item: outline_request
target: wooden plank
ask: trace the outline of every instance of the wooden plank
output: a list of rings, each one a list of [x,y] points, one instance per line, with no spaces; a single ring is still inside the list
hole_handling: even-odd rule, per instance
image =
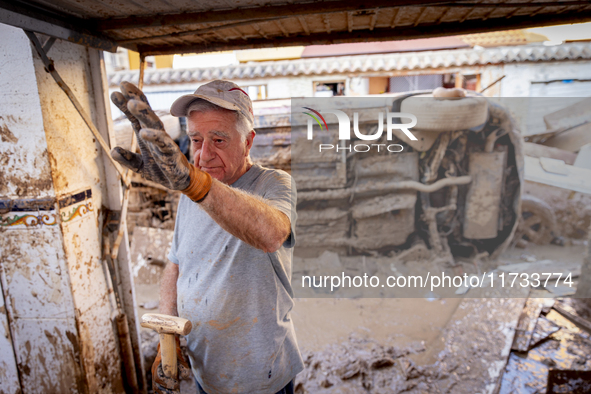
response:
[[[548,130],[565,130],[559,132],[544,142],[544,145],[559,148],[573,152],[577,152],[581,146],[591,142],[591,98],[587,98],[567,107],[544,116],[544,121]]]
[[[131,264],[129,243],[125,218],[122,224],[124,228],[123,240],[120,246],[117,261],[118,273],[121,281],[119,285],[122,293],[123,308],[128,320],[130,334],[136,367],[136,371],[141,393],[145,393],[148,386],[145,378],[140,336],[139,318],[136,311],[135,291]],[[91,74],[94,97],[96,108],[95,116],[97,128],[103,137],[109,142],[110,146],[115,146],[115,135],[110,111],[108,83],[103,54],[97,50],[89,50],[89,63]],[[117,172],[113,166],[108,165],[107,153],[103,153],[103,163],[105,170],[105,182],[108,195],[103,201],[107,203],[110,210],[120,210],[122,206],[121,197],[124,191]]]
[[[567,107],[544,116],[544,121],[548,130],[570,127],[591,121],[591,98],[587,98]]]
[[[558,313],[570,320],[578,326],[591,334],[591,322],[578,316],[571,312],[563,305],[556,303],[553,307]]]
[[[558,15],[554,14],[538,14],[534,19],[527,16],[515,16],[507,20],[500,18],[491,18],[484,21],[477,19],[467,20],[461,24],[453,21],[437,24],[397,27],[393,29],[389,27],[370,30],[339,31],[312,33],[308,36],[295,33],[289,37],[275,37],[271,40],[262,38],[244,39],[232,39],[225,42],[210,42],[206,44],[170,45],[137,45],[137,50],[147,55],[156,55],[190,53],[199,53],[215,51],[256,48],[264,48],[313,44],[318,45],[359,42],[370,42],[392,40],[404,40],[420,38],[442,37],[457,34],[463,34],[478,33],[493,30],[498,31],[536,27],[542,25],[550,25],[570,23],[582,23],[591,21],[591,10],[584,10],[576,12],[572,11]]]
[[[76,330],[76,320],[72,317],[67,318],[29,319],[17,319],[12,323],[13,337],[13,343],[19,367],[23,393],[84,393],[89,392],[88,383],[86,379],[81,352],[82,347]]]
[[[554,333],[558,331],[561,327],[544,316],[540,316],[537,320],[535,328],[529,344],[530,349],[536,346],[547,338]]]
[[[33,44],[38,54],[46,68],[57,83],[70,100],[88,127],[99,143],[114,166],[121,175],[124,180],[125,178],[125,174],[120,164],[113,159],[110,155],[110,148],[106,143],[102,136],[95,126],[91,117],[87,113],[73,92],[61,77],[55,68],[52,60],[48,58],[35,34],[33,32],[24,30],[25,32]]]
[[[524,174],[525,180],[549,185],[583,193],[591,194],[591,186],[588,180],[591,179],[591,170],[583,168],[565,165],[569,175],[554,174],[545,171],[540,164],[540,159],[528,156],[524,156]]]
[[[122,17],[99,20],[95,20],[97,29],[102,31],[111,30],[166,26],[181,26],[186,24],[223,22],[227,23],[237,21],[250,20],[254,22],[259,22],[269,18],[275,18],[279,16],[289,16],[293,17],[318,14],[385,8],[407,7],[413,5],[447,3],[447,0],[410,0],[406,1],[394,0],[378,0],[370,2],[363,0],[354,0],[350,1],[328,1],[265,6],[261,7],[238,8],[227,10],[211,10],[200,12],[186,12],[175,14],[164,14]]]
[[[524,142],[524,155],[537,158],[543,157],[547,157],[555,159],[562,160],[569,165],[573,165],[578,155],[570,151],[548,146],[530,142]]]
[[[535,298],[528,298],[521,313],[515,332],[515,335],[511,349],[515,351],[526,352],[529,348],[531,339],[539,316],[543,306],[543,302]]]
[[[586,123],[584,123],[564,131],[556,134],[545,141],[544,140],[544,145],[565,150],[572,152],[578,152],[582,146],[591,142],[591,120]]]

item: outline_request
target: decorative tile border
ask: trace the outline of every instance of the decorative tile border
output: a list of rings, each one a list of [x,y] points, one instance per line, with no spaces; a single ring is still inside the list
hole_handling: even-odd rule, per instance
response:
[[[64,210],[60,212],[62,222],[65,223],[69,222],[77,218],[85,215],[89,212],[93,211],[92,201],[88,200],[81,204],[73,207],[70,212]]]
[[[55,198],[51,197],[36,199],[20,199],[10,200],[6,199],[0,200],[0,228],[15,229],[30,229],[39,228],[44,225],[47,226],[54,226],[58,224],[55,202]]]
[[[1,221],[0,226],[5,227],[13,227],[17,226],[32,227],[36,227],[41,225],[52,226],[57,225],[57,216],[54,211],[36,215],[31,213],[30,214],[16,215],[12,217],[4,217],[0,216]]]
[[[0,215],[10,212],[25,212],[48,211],[55,210],[55,198],[51,197],[44,197],[46,198],[32,199],[0,199]]]
[[[92,203],[92,192],[90,188],[79,193],[60,198],[57,202],[55,198],[50,197],[35,199],[0,199],[0,228],[11,229],[31,229],[40,228],[43,226],[57,226],[60,222],[67,223],[84,216],[95,210]]]
[[[71,195],[66,196],[59,199],[58,203],[61,221],[63,223],[69,223],[74,221],[87,215],[94,210],[92,202],[92,193],[91,189],[87,189],[87,190]]]

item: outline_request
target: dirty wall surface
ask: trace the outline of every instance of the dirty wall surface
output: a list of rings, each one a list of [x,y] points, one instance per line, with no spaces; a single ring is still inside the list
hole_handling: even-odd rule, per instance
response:
[[[5,306],[0,309],[4,333],[0,358],[3,391],[31,393],[74,392],[110,393],[123,391],[116,337],[111,323],[112,305],[101,258],[99,213],[104,202],[104,167],[98,145],[65,95],[45,70],[24,33],[17,29],[0,24],[2,70],[0,77],[1,180],[0,184],[1,216],[0,275]],[[86,48],[57,40],[49,54],[55,61],[56,67],[89,113],[94,106],[88,53]]]
[[[26,391],[37,392],[60,388],[76,391],[84,387],[77,381],[85,376],[80,372],[79,347],[72,294],[67,274],[67,268],[55,206],[52,202],[55,196],[51,174],[41,108],[31,52],[26,36],[18,30],[2,25],[3,64],[1,105],[2,111],[2,172],[1,193],[4,205],[2,215],[2,244],[0,252],[2,288],[9,320],[9,343],[0,356],[4,359],[15,356],[20,374],[20,384],[15,372],[5,367],[6,387],[15,393],[21,388]],[[52,362],[57,356],[65,361],[50,370],[45,361]],[[40,203],[44,198],[48,203]]]
[[[40,60],[35,56],[35,67],[54,186],[58,199],[65,252],[78,323],[81,346],[81,355],[87,375],[89,392],[105,392],[121,390],[120,370],[116,336],[111,325],[112,306],[101,257],[101,228],[100,213],[106,191],[103,181],[105,177],[100,146],[61,89],[44,69]],[[94,104],[87,50],[85,47],[57,41],[52,48],[50,54],[58,70],[88,113],[93,113]]]

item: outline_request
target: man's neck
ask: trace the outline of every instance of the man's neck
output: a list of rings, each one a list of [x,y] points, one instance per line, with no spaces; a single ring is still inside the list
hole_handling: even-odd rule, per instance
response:
[[[244,175],[253,165],[253,163],[249,155],[246,160],[242,169],[239,173],[239,176],[230,183],[228,183],[228,185],[232,185],[234,183]]]

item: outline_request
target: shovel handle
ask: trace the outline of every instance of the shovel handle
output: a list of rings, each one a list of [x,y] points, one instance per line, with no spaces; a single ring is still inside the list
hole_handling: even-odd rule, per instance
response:
[[[160,334],[160,347],[162,359],[162,367],[164,375],[168,377],[176,380],[178,377],[177,363],[176,342],[174,334]]]

